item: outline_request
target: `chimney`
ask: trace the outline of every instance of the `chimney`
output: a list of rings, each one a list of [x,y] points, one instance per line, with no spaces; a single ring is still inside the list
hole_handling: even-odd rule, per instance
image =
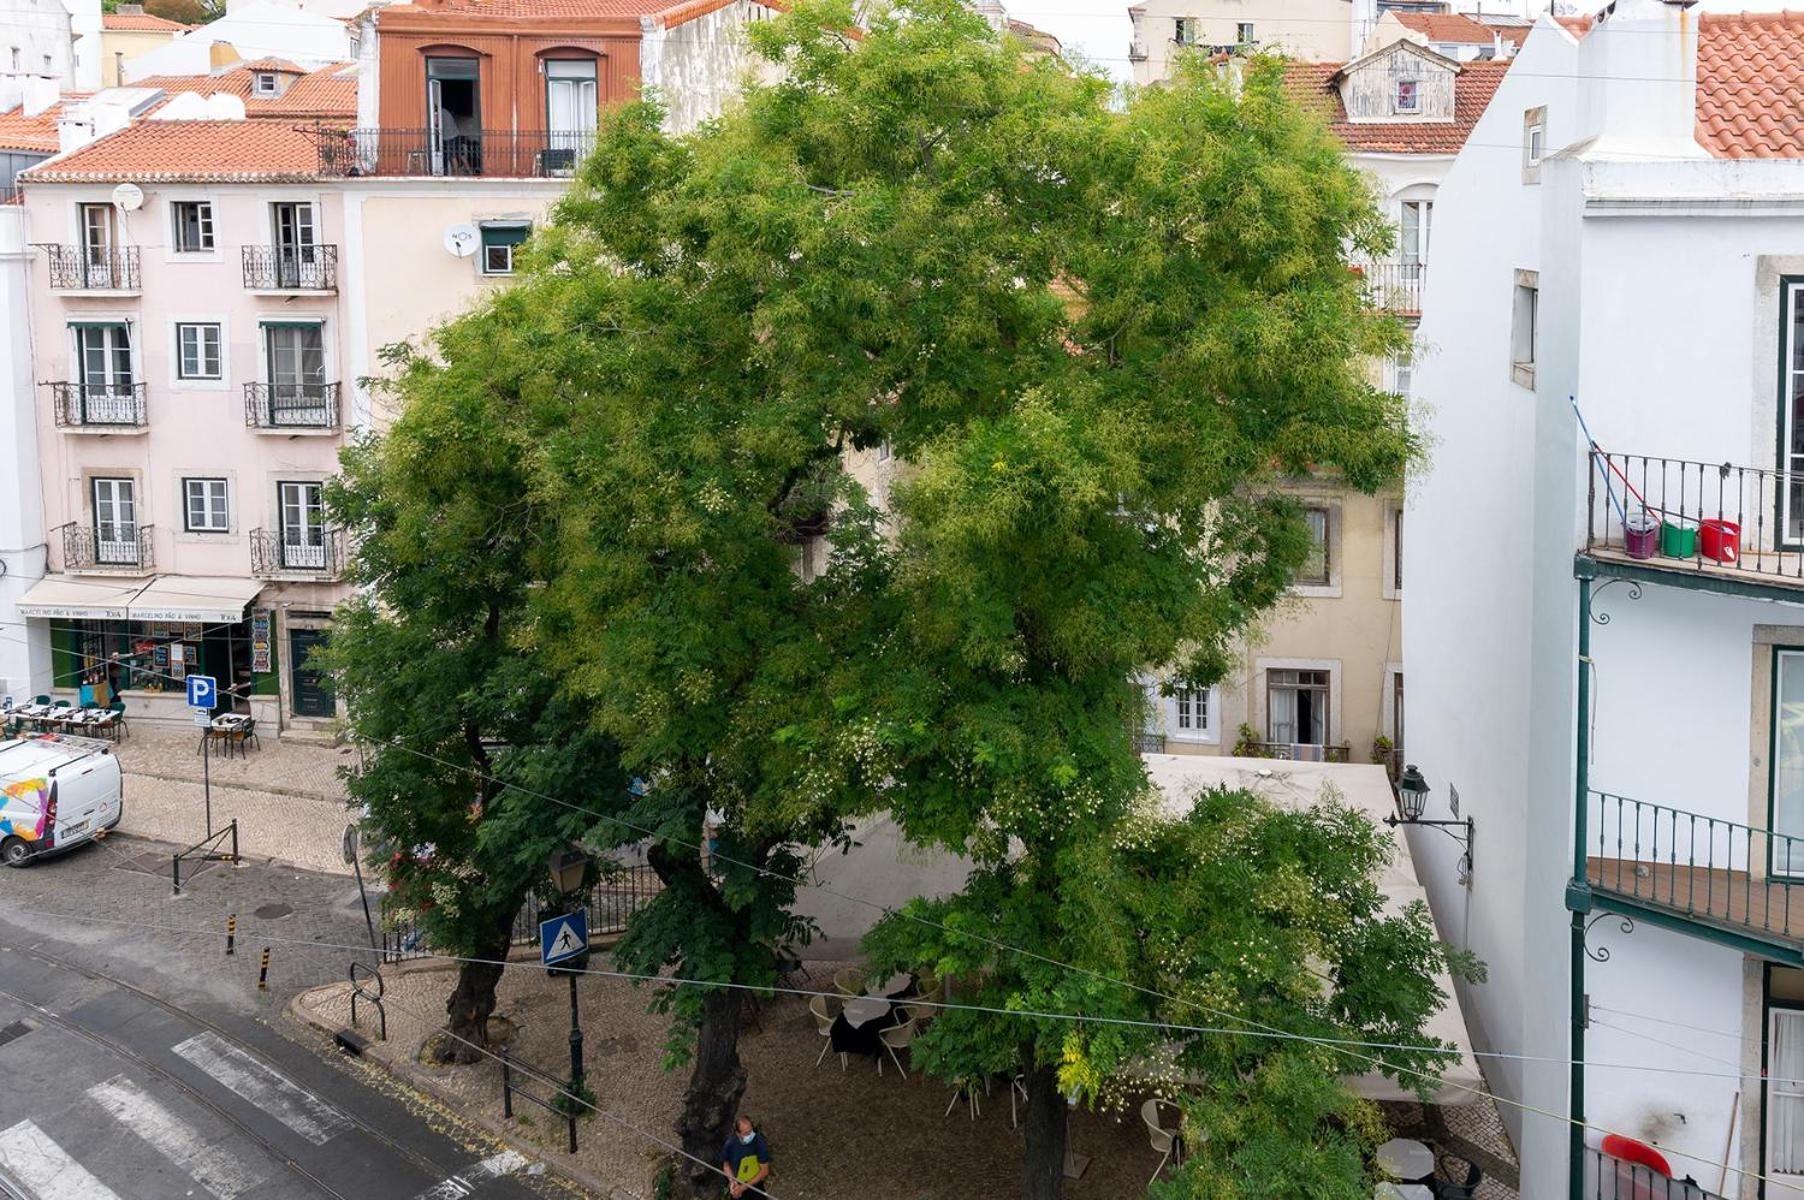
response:
[[[142,3],[125,3],[123,2],[116,5],[114,12],[118,14],[133,15],[143,15],[144,11],[144,7]]]
[[[1581,83],[1582,128],[1595,140],[1591,153],[1608,157],[1708,157],[1695,140],[1699,13],[1691,7],[1694,0],[1617,0],[1579,45],[1579,76]]]
[[[38,115],[54,105],[59,99],[61,92],[59,81],[53,78],[37,76],[27,76],[20,79],[22,95],[22,115],[28,117]]]

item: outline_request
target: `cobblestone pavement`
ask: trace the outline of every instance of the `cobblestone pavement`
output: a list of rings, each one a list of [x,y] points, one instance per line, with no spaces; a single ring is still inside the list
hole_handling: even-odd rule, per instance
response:
[[[204,775],[210,777],[214,829],[238,819],[241,854],[253,859],[271,859],[320,871],[349,873],[340,853],[342,831],[347,822],[346,795],[337,769],[355,759],[350,747],[333,747],[268,739],[242,756],[223,757],[214,746],[203,763],[196,730],[144,725],[135,729],[116,749],[125,775],[125,804],[121,832],[190,846],[206,835]]]

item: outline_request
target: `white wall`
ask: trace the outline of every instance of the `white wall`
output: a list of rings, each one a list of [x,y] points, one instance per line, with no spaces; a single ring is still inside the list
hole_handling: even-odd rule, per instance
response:
[[[738,92],[749,71],[767,80],[775,77],[776,69],[752,54],[745,35],[746,25],[773,17],[774,11],[752,0],[734,0],[732,4],[668,30],[654,26],[645,28],[641,39],[640,62],[643,89],[654,92],[666,106],[665,126],[670,133],[682,134],[720,113]]]
[[[21,205],[0,206],[0,338],[0,473],[0,696],[10,695],[17,701],[48,690],[51,680],[50,646],[45,622],[25,623],[16,610],[17,600],[45,573],[45,539],[28,314],[29,258],[26,209]]]
[[[304,8],[293,0],[250,0],[217,20],[179,36],[166,45],[125,60],[122,69],[127,83],[151,76],[207,74],[211,69],[211,47],[218,42],[228,43],[244,61],[274,55],[306,68],[351,59],[352,30],[341,20]]]
[[[59,0],[0,0],[0,112],[20,104],[30,79],[52,79],[60,90],[76,87],[74,39],[70,10]]]

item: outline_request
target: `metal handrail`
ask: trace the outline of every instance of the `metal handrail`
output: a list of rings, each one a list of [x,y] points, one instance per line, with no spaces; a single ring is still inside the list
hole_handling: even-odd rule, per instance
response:
[[[302,246],[242,246],[243,283],[247,289],[260,290],[329,291],[336,290],[337,247],[328,243]]]
[[[315,129],[322,176],[477,177],[504,178],[568,178],[598,144],[595,132],[553,131],[478,130],[445,137],[427,128]]]
[[[78,522],[69,522],[61,526],[63,549],[63,566],[65,570],[75,570],[113,567],[148,570],[153,567],[153,525],[135,526],[131,539],[103,540],[95,528]]]
[[[634,864],[610,870],[590,892],[588,898],[588,927],[591,938],[624,931],[632,914],[658,896],[663,890],[662,880],[650,865]],[[423,948],[414,922],[385,917],[382,935],[385,960],[396,960],[411,954],[427,956],[431,950]],[[510,941],[516,945],[537,945],[540,919],[545,916],[536,896],[529,896],[515,918]]]
[[[1258,741],[1245,743],[1243,747],[1251,756],[1292,761],[1318,761],[1334,763],[1345,763],[1350,761],[1349,747],[1342,745],[1323,745]]]
[[[247,427],[261,429],[336,429],[339,424],[339,384],[335,382],[309,383],[278,383],[253,381],[243,384]]]
[[[1420,313],[1428,266],[1422,262],[1353,263],[1351,268],[1363,278],[1368,303],[1373,309],[1395,313]]]
[[[1611,452],[1600,449],[1589,453],[1586,549],[1649,559],[1656,565],[1680,565],[1782,580],[1804,580],[1804,474],[1741,466]],[[1624,521],[1643,526],[1632,539]]]
[[[321,530],[319,541],[296,541],[284,536],[278,531],[255,529],[249,535],[253,576],[264,577],[288,573],[301,573],[334,579],[342,572],[345,558],[343,531],[337,528],[328,527]]]
[[[134,246],[122,247],[101,251],[78,245],[49,245],[47,249],[50,286],[58,290],[87,290],[140,291],[140,249]]]
[[[1698,921],[1792,940],[1804,936],[1804,839],[1731,821],[1597,791],[1590,792],[1586,877],[1594,891],[1635,901]],[[1792,932],[1794,892],[1799,930]]]
[[[140,428],[147,424],[146,390],[144,382],[93,384],[74,382],[53,382],[48,385],[52,390],[54,421],[58,428]]]
[[[1588,1200],[1722,1200],[1719,1196],[1688,1180],[1675,1180],[1649,1167],[1604,1154],[1597,1147],[1587,1147],[1583,1196]]]

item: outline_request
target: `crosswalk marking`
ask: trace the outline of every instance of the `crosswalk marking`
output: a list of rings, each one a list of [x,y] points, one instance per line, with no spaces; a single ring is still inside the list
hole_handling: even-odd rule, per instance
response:
[[[103,1185],[29,1119],[0,1131],[0,1169],[28,1190],[36,1200],[119,1200],[118,1195]]]
[[[231,1200],[262,1180],[223,1148],[209,1144],[199,1132],[146,1093],[141,1087],[122,1075],[88,1088],[88,1095],[119,1122],[191,1176],[193,1180],[219,1200]]]
[[[518,1152],[507,1150],[483,1160],[446,1179],[419,1195],[415,1200],[460,1200],[473,1195],[478,1184],[483,1180],[511,1175],[528,1165],[528,1160]]]
[[[205,1032],[174,1046],[174,1052],[208,1073],[213,1079],[315,1145],[323,1145],[352,1124],[340,1111],[281,1073],[213,1033]]]

